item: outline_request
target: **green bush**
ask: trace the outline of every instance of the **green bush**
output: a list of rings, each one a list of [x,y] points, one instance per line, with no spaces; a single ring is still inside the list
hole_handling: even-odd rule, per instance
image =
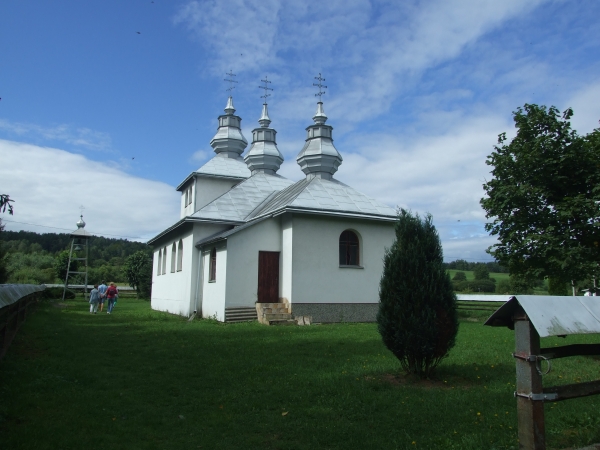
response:
[[[45,299],[62,299],[63,293],[63,287],[51,287],[47,288],[43,291],[42,298]],[[65,299],[75,299],[75,292],[68,289],[65,295]]]
[[[380,299],[377,317],[378,330],[386,347],[398,358],[402,367],[406,372],[428,378],[454,345],[458,327],[456,297],[452,289],[451,280],[443,265],[443,255],[439,236],[429,215],[423,220],[403,209],[399,212],[395,230],[396,239],[384,256],[384,270],[380,284]]]
[[[465,272],[459,271],[458,272],[457,271],[452,279],[454,281],[465,281],[467,280]]]

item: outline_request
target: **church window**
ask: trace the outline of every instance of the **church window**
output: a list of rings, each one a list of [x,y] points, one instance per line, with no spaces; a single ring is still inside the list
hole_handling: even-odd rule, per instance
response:
[[[183,244],[181,239],[180,239],[178,244],[177,261],[177,271],[182,271],[183,251]]]
[[[213,282],[216,281],[216,263],[217,255],[216,248],[212,248],[211,252],[210,252],[209,273],[209,282]]]
[[[164,275],[166,272],[166,266],[167,256],[166,247],[164,247],[163,250],[162,268],[162,274]]]
[[[171,273],[174,273],[176,269],[176,244],[174,243],[172,244],[171,255]]]
[[[359,258],[359,240],[357,235],[352,231],[346,230],[340,235],[339,242],[339,262],[340,266],[359,266],[360,261]]]
[[[162,256],[162,249],[159,249],[158,258],[157,271],[157,275],[160,276],[161,274]]]

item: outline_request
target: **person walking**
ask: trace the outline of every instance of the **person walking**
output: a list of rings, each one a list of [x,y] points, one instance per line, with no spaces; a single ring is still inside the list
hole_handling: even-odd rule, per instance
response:
[[[90,293],[90,297],[89,301],[90,305],[90,314],[96,314],[97,312],[100,296],[98,288],[98,285],[96,284]]]
[[[104,280],[103,279],[99,287],[98,285],[99,297],[99,302],[100,312],[104,311],[103,310],[103,306],[106,299],[106,292],[108,287],[106,285]]]
[[[114,306],[115,298],[116,298],[118,294],[118,290],[116,286],[115,285],[112,281],[106,291],[106,296],[108,303],[108,310],[107,314],[111,314],[112,310]]]

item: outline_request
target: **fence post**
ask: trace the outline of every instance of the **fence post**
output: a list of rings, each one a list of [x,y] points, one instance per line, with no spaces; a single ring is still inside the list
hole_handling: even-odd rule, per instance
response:
[[[531,360],[528,356],[540,354],[540,337],[522,308],[520,306],[513,316],[515,331],[516,389],[518,420],[519,449],[546,450],[545,437],[544,408],[542,378],[538,371],[535,359]]]

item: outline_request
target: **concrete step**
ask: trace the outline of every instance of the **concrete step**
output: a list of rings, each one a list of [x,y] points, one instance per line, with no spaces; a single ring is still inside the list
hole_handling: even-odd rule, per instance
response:
[[[296,321],[291,319],[287,320],[283,319],[279,319],[277,320],[270,320],[268,321],[269,325],[277,326],[281,326],[296,325]]]
[[[288,320],[292,318],[290,313],[264,313],[263,316],[266,320]]]

